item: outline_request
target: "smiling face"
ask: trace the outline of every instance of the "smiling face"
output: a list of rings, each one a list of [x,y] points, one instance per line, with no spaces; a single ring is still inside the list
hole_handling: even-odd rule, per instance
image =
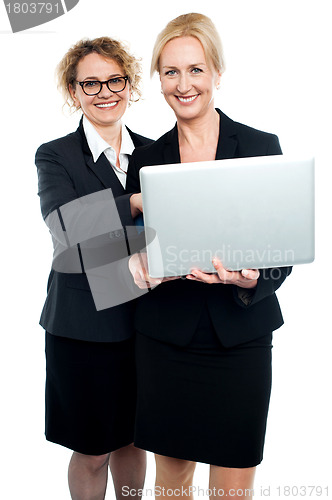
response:
[[[159,62],[160,74],[160,79],[163,93],[166,100],[175,113],[178,120],[189,120],[204,116],[215,108],[213,98],[214,90],[219,83],[221,75],[207,62],[203,47],[198,39],[191,36],[186,37],[179,37],[169,41],[162,50]]]
[[[99,94],[94,96],[89,96],[84,93],[80,85],[77,84],[69,89],[76,107],[80,107],[83,113],[95,127],[97,129],[113,126],[115,124],[120,123],[120,120],[127,108],[131,92],[129,82],[123,91],[116,93],[111,92],[104,84]],[[106,81],[119,76],[126,76],[123,70],[116,61],[102,56],[97,53],[91,53],[80,60],[77,66],[77,71],[76,80],[80,82],[92,80]]]

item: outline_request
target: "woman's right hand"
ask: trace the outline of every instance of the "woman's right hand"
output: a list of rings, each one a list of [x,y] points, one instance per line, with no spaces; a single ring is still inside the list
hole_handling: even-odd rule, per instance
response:
[[[137,194],[133,194],[130,198],[130,205],[132,218],[134,218],[136,217],[143,212],[142,200],[142,196],[141,193],[135,193]]]
[[[148,268],[147,261],[147,253],[136,253],[130,257],[129,262],[129,269],[133,277],[135,284],[141,289],[151,288],[158,285],[162,282],[162,279],[152,278],[149,275],[147,269]]]
[[[175,280],[181,278],[178,276],[174,277],[162,278],[154,278],[150,277],[147,270],[148,268],[147,257],[147,253],[136,253],[130,257],[128,265],[129,265],[129,269],[133,277],[135,284],[141,289],[152,288],[164,282]]]

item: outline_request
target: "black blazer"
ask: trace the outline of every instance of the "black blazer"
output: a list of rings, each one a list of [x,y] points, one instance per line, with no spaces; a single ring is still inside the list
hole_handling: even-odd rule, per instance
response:
[[[36,153],[36,163],[38,175],[38,190],[43,218],[46,219],[48,215],[63,205],[81,197],[107,188],[111,188],[123,226],[133,226],[133,221],[131,215],[129,197],[103,153],[95,164],[87,142],[81,120],[79,127],[75,132],[63,137],[40,146]],[[41,315],[40,324],[49,332],[56,335],[77,339],[92,341],[122,341],[133,335],[133,301],[108,309],[97,311],[92,296],[87,278],[85,274],[60,273],[52,269],[48,281],[46,301]],[[135,147],[150,144],[151,140],[134,133],[128,129]]]
[[[135,323],[138,331],[148,336],[167,342],[183,346],[189,343],[193,335],[203,309],[207,305],[216,332],[223,345],[227,347],[242,343],[264,335],[280,327],[284,322],[275,292],[291,272],[290,266],[273,270],[269,269],[262,271],[250,303],[246,305],[239,297],[237,287],[233,285],[208,284],[181,279],[164,283],[158,286],[138,300]],[[220,131],[216,159],[223,159],[282,154],[277,136],[256,130],[233,121],[217,109],[220,116]],[[140,191],[139,171],[142,166],[180,162],[180,158],[177,125],[153,144],[135,149],[129,164],[126,191],[131,193]]]

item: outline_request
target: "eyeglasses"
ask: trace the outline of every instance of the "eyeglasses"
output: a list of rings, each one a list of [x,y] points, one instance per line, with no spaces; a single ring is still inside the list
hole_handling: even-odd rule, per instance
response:
[[[82,82],[76,81],[81,87],[83,91],[86,95],[91,96],[99,94],[102,89],[102,87],[105,83],[107,87],[111,92],[116,93],[123,91],[125,89],[127,82],[129,78],[127,75],[123,77],[115,77],[110,79],[106,81],[100,81],[88,80]]]

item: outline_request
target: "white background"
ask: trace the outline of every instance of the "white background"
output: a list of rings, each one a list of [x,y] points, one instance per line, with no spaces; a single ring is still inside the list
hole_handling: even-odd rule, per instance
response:
[[[308,152],[316,155],[317,208],[316,259],[314,264],[297,267],[278,293],[286,324],[274,336],[274,376],[264,460],[256,475],[256,497],[262,497],[261,488],[265,488],[265,496],[289,498],[276,488],[285,486],[329,486],[332,492],[330,451],[331,441],[331,413],[329,401],[331,392],[331,330],[330,311],[332,307],[330,278],[331,160],[331,35],[329,1],[284,0],[152,1],[80,0],[79,4],[67,14],[47,24],[25,32],[12,34],[3,4],[0,5],[1,76],[0,80],[1,166],[1,326],[0,376],[1,386],[1,466],[0,497],[6,499],[69,499],[66,475],[70,452],[44,440],[44,334],[38,322],[46,291],[46,283],[52,256],[51,240],[40,215],[34,154],[40,144],[75,130],[79,119],[77,114],[70,117],[62,112],[62,100],[54,83],[54,68],[69,46],[81,38],[107,35],[127,41],[135,54],[144,58],[144,100],[132,106],[126,117],[126,123],[137,132],[155,139],[174,125],[174,117],[161,95],[158,79],[148,77],[151,51],[156,36],[168,21],[180,14],[195,11],[210,16],[220,32],[225,51],[227,68],[215,104],[233,119],[278,135],[284,152]],[[195,484],[207,489],[208,466],[198,465]],[[153,457],[149,456],[149,466],[146,487],[151,489],[154,479]],[[107,498],[115,498],[110,482]]]

